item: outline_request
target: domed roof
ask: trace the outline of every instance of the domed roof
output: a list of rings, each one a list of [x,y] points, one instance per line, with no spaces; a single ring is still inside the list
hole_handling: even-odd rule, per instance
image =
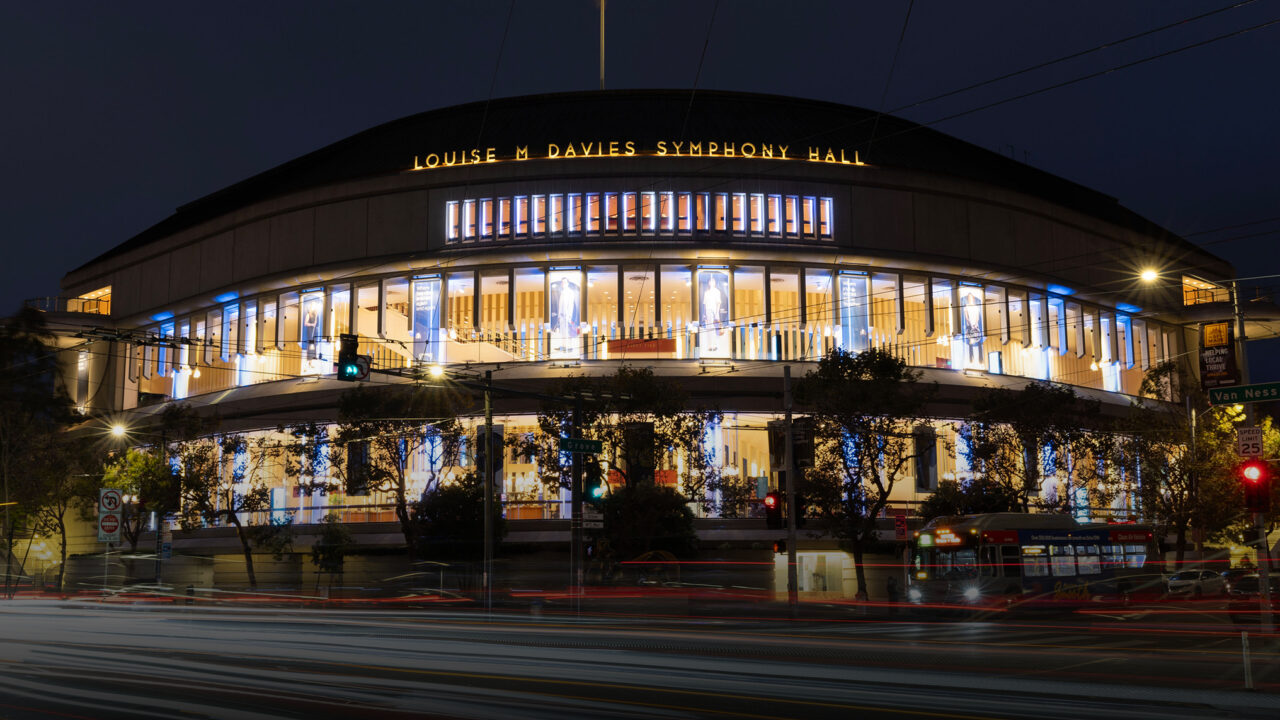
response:
[[[300,157],[176,209],[175,214],[85,265],[109,258],[255,202],[297,191],[361,178],[402,172],[411,166],[415,153],[523,146],[544,149],[549,142],[633,140],[643,147],[654,147],[657,141],[686,139],[785,144],[802,154],[811,145],[858,151],[867,163],[963,177],[1015,190],[1148,234],[1173,239],[1171,234],[1121,206],[1114,198],[901,118],[834,103],[779,96],[716,91],[662,90],[618,90],[550,94],[505,98],[428,111],[385,123]]]

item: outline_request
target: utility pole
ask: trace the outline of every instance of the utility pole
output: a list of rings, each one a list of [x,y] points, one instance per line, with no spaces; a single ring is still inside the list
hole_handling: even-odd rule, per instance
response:
[[[599,90],[605,90],[605,20],[606,0],[598,0],[600,12],[599,17]]]
[[[485,453],[483,486],[484,498],[483,510],[484,514],[483,525],[484,536],[483,549],[484,554],[482,571],[484,600],[486,611],[490,612],[492,608],[493,525],[492,517],[493,511],[493,487],[492,408],[491,398],[492,380],[492,370],[485,370],[484,404],[485,418],[484,443]]]
[[[791,369],[788,365],[783,367],[784,373],[785,452],[784,454],[785,480],[785,506],[787,535],[788,573],[787,581],[788,591],[788,604],[793,617],[798,607],[798,579],[796,537],[796,491],[794,445],[792,414]]]
[[[571,562],[572,584],[574,588],[575,608],[580,609],[581,595],[584,587],[583,528],[582,508],[583,500],[583,489],[582,478],[583,472],[582,453],[572,452],[571,521]],[[582,395],[576,393],[572,417],[573,437],[582,437]]]

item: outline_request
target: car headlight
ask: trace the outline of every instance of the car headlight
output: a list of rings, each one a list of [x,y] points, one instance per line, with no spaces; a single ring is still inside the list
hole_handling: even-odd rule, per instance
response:
[[[907,594],[908,599],[913,602],[920,602],[922,599],[922,593],[920,589],[916,587],[912,587],[908,589]]]
[[[968,601],[975,601],[979,599],[980,595],[980,591],[975,585],[964,590],[963,596]]]

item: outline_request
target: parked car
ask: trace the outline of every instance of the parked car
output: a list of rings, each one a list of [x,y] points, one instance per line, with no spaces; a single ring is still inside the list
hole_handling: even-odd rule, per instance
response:
[[[1256,569],[1250,568],[1231,568],[1220,573],[1226,582],[1226,591],[1229,593],[1234,582],[1238,579],[1245,576],[1252,575],[1257,573]]]
[[[1168,581],[1167,586],[1169,595],[1187,595],[1197,597],[1223,594],[1226,590],[1226,580],[1217,572],[1209,570],[1184,570],[1171,576]]]
[[[1229,591],[1227,609],[1228,615],[1233,623],[1258,623],[1262,617],[1259,600],[1261,584],[1259,575],[1253,574],[1237,578]],[[1280,577],[1273,575],[1270,579],[1270,583],[1273,611],[1273,620],[1280,619],[1280,614],[1275,609],[1277,602],[1280,602]]]

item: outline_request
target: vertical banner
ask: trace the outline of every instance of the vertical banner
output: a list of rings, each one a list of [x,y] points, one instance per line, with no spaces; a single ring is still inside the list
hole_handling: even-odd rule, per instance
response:
[[[413,281],[412,304],[413,352],[416,360],[422,363],[436,363],[445,361],[443,346],[439,341],[439,334],[441,310],[441,279],[437,277],[416,279]]]
[[[864,274],[843,274],[838,275],[840,347],[849,353],[859,353],[870,348],[869,325],[869,295],[868,291],[869,277]]]
[[[984,329],[984,309],[985,295],[982,287],[963,283],[959,287],[960,316],[961,324],[960,330],[965,349],[964,368],[985,369],[987,365],[983,350],[985,336]]]
[[[1206,391],[1212,388],[1229,387],[1239,385],[1241,380],[1236,354],[1232,323],[1228,321],[1210,323],[1202,323],[1200,329],[1200,355],[1199,359],[1202,389]]]
[[[699,358],[730,358],[732,349],[732,328],[729,321],[730,312],[729,276],[727,270],[713,269],[698,269],[699,332]]]
[[[552,270],[547,273],[549,288],[548,301],[549,305],[548,314],[550,329],[550,359],[581,359],[581,344],[579,339],[581,334],[582,271],[577,268],[572,270]]]
[[[301,321],[299,329],[299,342],[305,359],[317,359],[320,353],[319,343],[323,333],[322,323],[323,315],[323,290],[306,293],[301,296]]]

